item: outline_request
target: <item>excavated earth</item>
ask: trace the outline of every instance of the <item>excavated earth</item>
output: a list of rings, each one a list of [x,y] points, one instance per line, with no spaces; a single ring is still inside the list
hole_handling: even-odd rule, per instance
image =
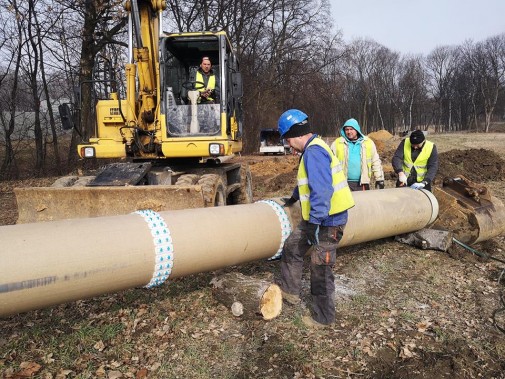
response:
[[[274,280],[279,274],[279,261],[258,262],[173,280],[157,290],[134,289],[10,317],[0,321],[0,374],[5,378],[349,378],[505,378],[505,263],[505,241],[504,235],[473,246],[475,252],[488,257],[483,257],[459,246],[452,246],[448,252],[418,249],[387,238],[341,249],[334,269],[336,278],[337,322],[329,328],[318,330],[307,329],[300,320],[310,302],[308,270],[304,271],[302,301],[300,306],[284,305],[280,316],[270,321],[239,319],[213,297],[210,282],[214,276],[231,271],[237,271],[250,276]],[[495,196],[505,201],[505,152],[505,132],[491,135],[430,136],[440,151],[440,167],[437,181],[459,174],[487,186]],[[298,160],[296,156],[269,156],[251,155],[236,158],[249,164],[253,175],[254,200],[289,195],[295,183]],[[13,186],[48,185],[54,178],[0,183],[0,225],[15,224],[17,211],[12,191]],[[383,131],[370,134],[378,148],[386,174],[386,187],[394,187],[391,158],[400,140]]]

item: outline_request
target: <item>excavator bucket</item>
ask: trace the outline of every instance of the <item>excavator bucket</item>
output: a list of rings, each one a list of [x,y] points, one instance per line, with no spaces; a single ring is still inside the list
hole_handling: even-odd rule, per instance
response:
[[[431,228],[449,230],[453,232],[455,238],[464,243],[471,244],[487,240],[505,233],[505,207],[501,200],[493,196],[487,187],[473,182],[461,175],[454,178],[445,178],[441,187],[434,187],[434,194],[439,203],[439,216]]]
[[[18,206],[18,224],[74,218],[84,218],[126,214],[143,209],[150,209],[156,211],[173,210],[205,207],[204,196],[200,185],[177,186],[163,185],[146,185],[144,186],[103,187],[44,187],[18,188],[14,189]]]

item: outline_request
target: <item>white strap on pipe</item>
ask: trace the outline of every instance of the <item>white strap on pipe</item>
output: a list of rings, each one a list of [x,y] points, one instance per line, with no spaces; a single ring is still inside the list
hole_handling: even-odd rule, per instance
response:
[[[276,202],[272,200],[261,200],[257,203],[265,203],[271,206],[277,215],[278,216],[281,229],[281,241],[280,246],[277,252],[269,260],[277,259],[281,256],[283,248],[285,241],[291,233],[292,229],[291,224],[285,210],[281,205]]]
[[[174,258],[174,251],[172,239],[170,232],[166,223],[162,217],[158,213],[151,210],[140,210],[133,213],[141,215],[148,225],[153,239],[155,254],[155,262],[153,275],[149,283],[144,287],[151,288],[163,284],[168,278],[172,271]]]

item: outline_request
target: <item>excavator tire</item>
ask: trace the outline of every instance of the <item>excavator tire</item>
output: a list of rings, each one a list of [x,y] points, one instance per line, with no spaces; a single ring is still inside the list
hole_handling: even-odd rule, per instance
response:
[[[200,176],[196,174],[184,174],[179,177],[176,182],[176,185],[193,185],[197,183],[200,178]]]
[[[55,188],[78,187],[83,187],[85,186],[95,178],[94,176],[78,176],[72,175],[74,176],[65,176],[57,179],[51,186],[51,187]]]
[[[205,204],[205,207],[223,206],[226,205],[226,189],[220,176],[215,174],[205,174],[198,180],[198,184],[201,185]]]
[[[252,175],[248,165],[244,163],[240,169],[240,183],[241,187],[232,193],[232,204],[247,204],[252,203],[253,199],[252,180]]]

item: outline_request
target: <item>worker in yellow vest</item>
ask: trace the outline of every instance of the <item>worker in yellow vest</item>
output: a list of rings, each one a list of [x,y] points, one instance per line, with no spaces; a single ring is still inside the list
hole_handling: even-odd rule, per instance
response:
[[[195,78],[196,86],[199,92],[198,103],[214,103],[218,100],[219,96],[219,84],[215,74],[209,57],[203,57],[200,66],[196,72]]]
[[[306,114],[296,109],[290,109],[282,114],[278,122],[278,128],[282,139],[286,140],[292,149],[301,154],[297,178],[297,184],[290,198],[283,199],[285,207],[300,201],[302,220],[298,226],[285,241],[281,258],[279,285],[282,291],[283,300],[291,304],[300,303],[300,295],[302,287],[302,273],[304,257],[310,250],[310,277],[312,301],[311,315],[302,316],[302,321],[309,327],[321,327],[331,324],[335,321],[335,289],[333,269],[336,259],[337,244],[341,240],[348,217],[348,210],[355,204],[340,163],[329,147],[323,140],[313,133]]]
[[[362,134],[360,126],[356,119],[352,118],[345,122],[340,131],[340,136],[331,144],[331,149],[342,164],[351,191],[360,191],[369,190],[372,177],[375,179],[375,188],[380,189],[384,189],[384,175],[380,158],[377,151],[375,144],[371,139]]]
[[[426,189],[431,191],[431,186],[438,170],[438,154],[437,149],[433,142],[426,140],[424,133],[420,130],[415,130],[410,134],[409,138],[406,138],[401,142],[396,150],[392,159],[392,165],[395,172],[399,176],[395,187],[409,187],[413,189]]]

